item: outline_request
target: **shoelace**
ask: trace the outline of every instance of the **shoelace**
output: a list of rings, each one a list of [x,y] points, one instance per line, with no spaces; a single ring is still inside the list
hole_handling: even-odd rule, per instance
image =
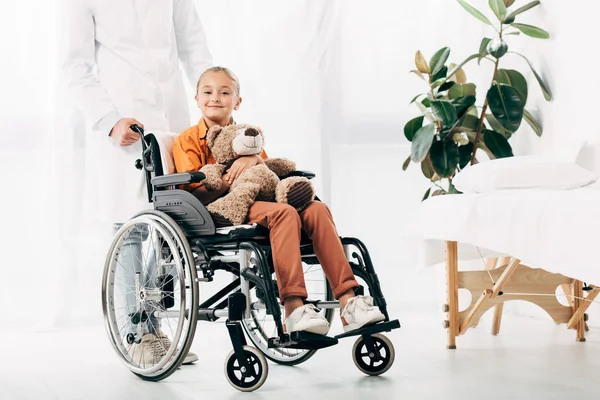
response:
[[[156,336],[159,341],[164,348],[165,352],[169,350],[172,343],[169,338],[169,337],[164,334],[158,334],[157,332]]]
[[[371,296],[366,296],[364,297],[355,297],[350,299],[344,309],[344,314],[349,313],[353,313],[357,309],[364,311],[370,311],[373,307],[373,302]]]
[[[312,317],[315,317],[319,315],[319,313],[316,308],[313,304],[307,304],[304,308],[304,313],[305,313]]]
[[[150,349],[156,360],[158,360],[163,357],[166,353],[165,349],[163,345],[160,340],[156,339],[144,343],[147,344],[145,345],[150,347]]]

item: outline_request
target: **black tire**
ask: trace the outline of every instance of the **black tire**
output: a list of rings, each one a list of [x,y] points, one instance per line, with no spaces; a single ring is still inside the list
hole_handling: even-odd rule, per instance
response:
[[[251,346],[242,346],[251,371],[251,376],[248,377],[244,376],[245,372],[239,365],[233,349],[227,356],[225,362],[225,375],[228,382],[236,389],[243,392],[248,392],[255,391],[263,385],[268,375],[268,364],[262,353],[257,349]]]
[[[394,363],[395,357],[395,350],[391,341],[385,336],[381,334],[373,334],[371,336],[378,354],[372,354],[368,352],[366,345],[362,336],[357,339],[353,347],[352,352],[353,361],[358,369],[367,375],[376,376],[380,375],[388,371]]]

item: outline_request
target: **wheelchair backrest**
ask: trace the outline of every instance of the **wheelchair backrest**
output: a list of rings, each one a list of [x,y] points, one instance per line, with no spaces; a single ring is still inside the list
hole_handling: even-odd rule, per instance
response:
[[[147,154],[144,154],[146,166],[146,178],[148,183],[148,189],[155,209],[166,213],[180,226],[187,237],[197,236],[214,235],[216,228],[207,210],[195,196],[185,190],[177,189],[165,189],[159,190],[149,183],[153,177],[176,173],[173,157],[173,147],[177,135],[169,133],[149,133],[144,136],[148,150]]]

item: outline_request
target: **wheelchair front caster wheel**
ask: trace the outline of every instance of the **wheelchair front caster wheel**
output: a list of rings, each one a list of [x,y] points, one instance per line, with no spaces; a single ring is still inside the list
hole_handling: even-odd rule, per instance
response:
[[[257,349],[247,345],[242,347],[246,357],[248,368],[240,366],[233,350],[228,354],[225,363],[225,374],[228,381],[234,388],[244,392],[250,392],[256,390],[262,386],[266,380],[268,373],[268,365],[266,360],[262,353]]]
[[[367,340],[363,337],[359,337],[354,344],[352,352],[354,362],[357,368],[365,374],[375,376],[383,374],[391,368],[395,359],[395,351],[392,342],[385,336],[381,334],[373,334]]]

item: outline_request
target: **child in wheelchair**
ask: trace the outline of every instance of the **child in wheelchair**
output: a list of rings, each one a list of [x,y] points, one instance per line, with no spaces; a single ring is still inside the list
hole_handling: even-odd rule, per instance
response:
[[[313,304],[304,304],[307,294],[302,265],[300,245],[303,231],[312,242],[315,253],[329,282],[334,296],[340,302],[342,323],[345,333],[386,319],[384,315],[369,296],[356,296],[355,291],[359,286],[349,265],[329,208],[321,201],[314,201],[300,212],[289,205],[271,202],[256,201],[250,208],[246,223],[260,225],[269,229],[272,254],[280,300],[285,310],[284,328],[288,333],[302,331],[318,334],[326,334],[330,328],[327,319],[319,313]],[[195,172],[207,164],[216,163],[206,142],[206,133],[213,125],[225,126],[233,123],[232,113],[239,108],[242,101],[238,79],[228,68],[214,67],[205,71],[199,79],[195,98],[202,115],[198,124],[186,130],[177,137],[173,149],[173,157],[177,172]],[[248,168],[263,162],[267,157],[264,151],[261,155],[243,156],[237,159],[225,173],[220,190],[209,190],[201,183],[188,184],[185,188],[192,193],[205,205],[225,194],[233,182]]]

